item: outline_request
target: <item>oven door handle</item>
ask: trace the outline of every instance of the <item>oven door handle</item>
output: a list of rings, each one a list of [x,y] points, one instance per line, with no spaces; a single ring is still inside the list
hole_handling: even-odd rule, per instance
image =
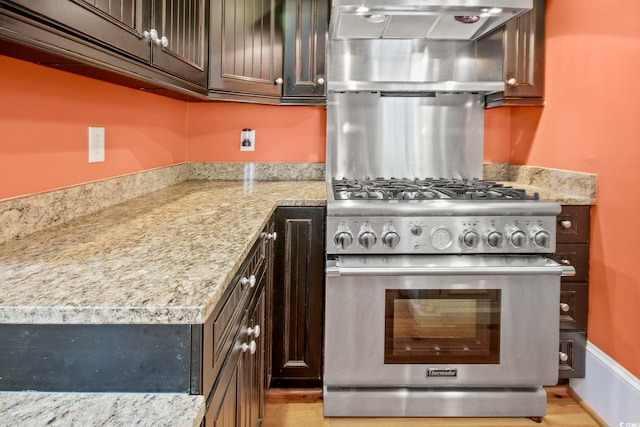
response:
[[[449,267],[405,267],[401,268],[359,267],[349,267],[327,266],[326,273],[329,276],[405,276],[428,275],[543,275],[556,274],[559,276],[566,276],[575,275],[575,269],[571,266],[520,267],[489,267],[483,266],[467,267],[463,266]]]

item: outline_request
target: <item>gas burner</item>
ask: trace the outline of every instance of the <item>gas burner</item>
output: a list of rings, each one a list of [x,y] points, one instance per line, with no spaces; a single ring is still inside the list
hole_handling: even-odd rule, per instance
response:
[[[462,200],[539,200],[539,194],[528,195],[524,190],[515,188],[494,182],[475,179],[468,180],[462,179],[434,178],[412,178],[392,178],[336,179],[332,181],[335,200],[428,200],[439,199]]]

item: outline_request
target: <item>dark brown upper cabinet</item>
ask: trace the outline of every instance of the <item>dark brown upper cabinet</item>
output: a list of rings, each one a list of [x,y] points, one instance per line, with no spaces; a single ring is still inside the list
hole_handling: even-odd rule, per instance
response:
[[[478,65],[480,78],[490,80],[503,78],[506,90],[487,95],[486,100],[487,107],[506,106],[543,106],[545,101],[544,94],[545,48],[545,22],[546,0],[534,0],[534,6],[532,10],[510,21],[503,28],[477,41],[478,57],[480,61]]]
[[[282,70],[282,49],[283,29],[281,21],[283,2],[274,0],[221,0],[212,2],[211,13],[211,37],[210,86],[212,98],[235,99],[243,94],[267,97],[279,97],[281,92]]]
[[[126,85],[150,90],[165,89],[186,93],[203,94],[207,85],[208,43],[208,0],[184,0],[177,2],[166,0],[68,0],[54,1],[15,0],[11,1],[0,0],[0,53]]]
[[[284,72],[284,82],[282,103],[318,103],[319,98],[322,102],[326,96],[326,87],[325,68],[326,36],[328,24],[329,0],[287,0],[285,4]]]
[[[325,43],[328,20],[328,0],[222,0],[211,3],[210,98],[272,104],[316,104],[325,102]]]

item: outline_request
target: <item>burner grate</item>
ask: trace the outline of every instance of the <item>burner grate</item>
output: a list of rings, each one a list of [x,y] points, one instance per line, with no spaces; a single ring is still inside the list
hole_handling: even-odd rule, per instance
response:
[[[333,179],[332,183],[335,200],[427,200],[442,199],[465,200],[539,200],[539,193],[531,195],[522,190],[491,181],[487,181],[476,179],[467,180],[461,179],[435,178],[414,179],[400,178],[379,178],[351,179],[344,178],[340,179]]]

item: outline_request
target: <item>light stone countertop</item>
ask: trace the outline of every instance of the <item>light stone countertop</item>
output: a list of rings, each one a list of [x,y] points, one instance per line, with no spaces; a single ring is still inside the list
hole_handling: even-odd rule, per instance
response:
[[[591,205],[595,203],[595,198],[578,194],[574,194],[555,190],[551,188],[524,184],[516,182],[510,182],[512,181],[504,182],[498,181],[498,183],[520,189],[525,190],[528,195],[532,195],[537,192],[539,195],[540,200],[557,202],[564,205]]]
[[[0,427],[20,426],[87,427],[95,426],[106,427],[143,426],[164,427],[199,427],[205,413],[205,396],[180,394],[122,394],[56,393],[6,393],[0,392]]]
[[[111,323],[178,324],[205,323],[277,205],[300,206],[321,206],[326,204],[325,181],[270,182],[238,181],[187,181],[48,229],[0,244],[0,322],[52,324],[66,323],[89,324]]]

